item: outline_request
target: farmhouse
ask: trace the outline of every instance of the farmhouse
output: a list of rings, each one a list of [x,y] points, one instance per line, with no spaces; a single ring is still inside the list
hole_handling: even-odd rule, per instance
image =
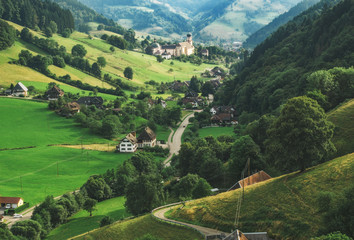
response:
[[[149,147],[153,147],[156,146],[156,134],[148,127],[147,126],[139,136],[137,140],[138,140],[138,148],[143,148],[147,146]]]
[[[95,106],[98,108],[102,108],[103,102],[103,101],[102,97],[99,97],[95,96],[93,97],[80,97],[77,101],[78,104],[88,106],[94,105]]]
[[[209,56],[209,52],[208,49],[204,49],[201,51],[201,55],[204,56],[208,57]]]
[[[242,179],[239,181],[233,186],[229,189],[236,189],[245,187],[250,186],[257,183],[265,181],[272,178],[272,177],[262,170],[262,171],[256,173],[246,178]]]
[[[77,102],[70,102],[68,103],[61,109],[60,114],[64,116],[72,116],[80,112],[81,107],[80,106]]]
[[[28,91],[27,87],[20,82],[18,82],[12,91],[12,95],[17,97],[22,96],[26,97],[28,95]]]
[[[188,56],[194,54],[194,50],[195,50],[192,39],[192,35],[191,34],[187,34],[187,41],[176,44],[169,45],[165,45],[161,46],[157,43],[152,44],[152,51],[153,55],[161,55],[165,58],[168,59],[172,56],[178,57],[182,55],[186,55]],[[169,57],[169,58],[166,57],[170,56]]]
[[[0,204],[1,208],[16,208],[23,205],[24,203],[23,199],[19,197],[0,197]]]
[[[117,145],[117,150],[121,152],[134,152],[136,151],[138,146],[137,143],[138,141],[136,137],[136,133],[135,132],[131,132],[121,141],[119,145]]]
[[[47,98],[47,99],[51,101],[54,100],[58,100],[58,98],[64,96],[64,91],[59,88],[59,87],[55,85],[51,89],[46,92]]]

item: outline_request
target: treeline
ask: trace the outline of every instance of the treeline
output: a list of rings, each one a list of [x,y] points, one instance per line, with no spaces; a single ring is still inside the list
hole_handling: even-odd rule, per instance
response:
[[[32,29],[39,29],[43,31],[50,27],[50,22],[55,22],[59,33],[63,33],[67,29],[74,29],[74,18],[69,10],[64,10],[57,4],[50,1],[32,0],[18,0],[14,1],[10,0],[0,0],[0,18],[14,22],[20,25],[28,27]]]
[[[12,46],[14,43],[16,39],[16,30],[6,22],[1,20],[0,21],[0,51],[3,50],[4,50]]]
[[[302,23],[291,22],[282,27],[264,42],[257,47],[241,72],[230,81],[225,81],[224,88],[216,96],[223,104],[236,104],[237,109],[245,114],[251,113],[261,115],[265,113],[279,113],[280,107],[288,99],[295,96],[306,95],[310,91],[316,91],[330,102],[329,109],[334,107],[346,98],[352,98],[354,93],[351,69],[345,69],[354,65],[353,51],[354,41],[352,35],[354,16],[354,5],[353,0],[345,0],[331,9],[323,7],[322,14],[318,17],[317,8],[312,8],[314,12],[309,10],[306,15],[301,15]],[[325,90],[318,83],[314,89],[313,79],[310,75],[319,70],[328,70],[337,67],[343,67],[330,71],[341,77],[330,77],[331,90]],[[338,95],[340,91],[344,91],[343,96],[333,96],[334,92]],[[311,96],[317,93],[309,93]],[[328,81],[324,79],[320,81]]]

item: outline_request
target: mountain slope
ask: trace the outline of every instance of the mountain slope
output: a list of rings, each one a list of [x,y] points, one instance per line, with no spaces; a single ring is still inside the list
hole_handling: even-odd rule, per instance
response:
[[[318,9],[312,9],[305,12],[307,13],[298,17],[302,19],[301,23],[297,23],[297,18],[280,28],[261,44],[256,47],[242,72],[236,77],[228,83],[224,90],[220,95],[225,103],[235,103],[240,111],[255,112],[259,114],[268,113],[274,111],[289,98],[305,94],[310,86],[307,79],[308,75],[318,70],[329,69],[336,67],[343,67],[348,68],[354,64],[354,0],[345,0],[331,9],[328,8],[324,10],[322,15],[318,15]],[[327,96],[332,98],[334,104],[338,104],[346,98],[351,98],[353,85],[350,76],[346,82],[337,83],[342,92],[348,92],[349,95],[337,94],[337,101],[327,94]],[[349,68],[348,72],[353,72]]]
[[[293,18],[309,8],[318,2],[320,1],[318,0],[305,0],[292,7],[288,12],[284,13],[277,17],[271,22],[257,31],[247,38],[243,45],[246,48],[253,48],[260,43],[266,39],[271,33],[275,31],[282,25],[293,19]]]
[[[239,229],[244,232],[261,232],[266,231],[272,238],[279,239],[308,239],[317,235],[318,231],[325,227],[324,215],[319,210],[319,206],[317,203],[317,198],[322,191],[331,192],[338,201],[343,193],[344,187],[353,182],[354,178],[354,153],[353,153],[309,169],[303,173],[293,173],[269,180],[246,188],[243,202],[241,208],[241,213]],[[235,214],[238,198],[241,197],[242,190],[240,189],[193,201],[187,203],[185,207],[176,208],[169,216],[180,221],[189,222],[227,231],[234,228],[234,222]]]

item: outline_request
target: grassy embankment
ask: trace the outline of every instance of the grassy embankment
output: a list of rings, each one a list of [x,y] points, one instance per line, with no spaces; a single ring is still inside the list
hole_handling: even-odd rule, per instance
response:
[[[199,233],[193,230],[179,226],[161,222],[155,219],[149,214],[139,217],[133,219],[115,223],[109,226],[101,228],[97,230],[82,236],[73,239],[78,240],[111,240],[122,239],[120,240],[132,239],[132,240],[143,236],[149,234],[159,239],[168,240],[172,239],[177,240],[198,240],[204,239]]]
[[[125,218],[131,216],[125,209],[124,205],[125,201],[125,197],[118,197],[116,198],[110,199],[99,203],[96,205],[97,211],[94,211],[92,217],[90,217],[87,211],[82,210],[80,211],[70,218],[68,222],[53,230],[47,238],[49,240],[56,240],[67,239],[93,230],[100,227],[100,222],[105,216],[109,216],[115,221],[117,221]]]
[[[349,153],[354,152],[354,99],[349,100],[351,101],[346,102],[337,108],[328,113],[328,119],[334,123],[336,127],[334,136],[332,140],[337,149],[336,156],[341,156]]]
[[[48,104],[22,100],[4,98],[0,98],[0,114],[1,118],[0,139],[0,161],[0,183],[1,187],[0,194],[3,196],[19,196],[32,204],[40,202],[48,195],[58,196],[64,193],[78,188],[87,180],[90,175],[102,173],[111,168],[115,168],[119,164],[130,157],[130,154],[117,154],[105,152],[93,151],[47,146],[51,144],[76,144],[109,143],[111,142],[98,136],[90,133],[88,129],[83,129],[76,126],[72,119],[68,119],[58,116],[46,108]],[[31,146],[35,148],[19,149],[14,148],[25,148]]]
[[[347,186],[354,181],[354,154],[350,154],[309,169],[302,173],[297,172],[281,176],[262,183],[245,188],[245,194],[241,209],[240,225],[237,227],[244,232],[250,232],[267,231],[273,238],[280,239],[306,239],[317,235],[318,230],[324,226],[323,214],[320,213],[316,200],[321,191],[328,191],[333,193],[339,198]],[[233,227],[235,214],[238,198],[241,197],[242,190],[235,190],[229,192],[187,203],[183,209],[176,209],[169,213],[169,217],[186,222],[207,226],[226,231],[230,231]]]

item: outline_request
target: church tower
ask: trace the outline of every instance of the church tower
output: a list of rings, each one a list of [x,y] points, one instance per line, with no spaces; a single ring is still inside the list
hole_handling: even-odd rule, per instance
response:
[[[192,36],[189,32],[187,35],[187,42],[191,44],[192,45],[193,45]]]

